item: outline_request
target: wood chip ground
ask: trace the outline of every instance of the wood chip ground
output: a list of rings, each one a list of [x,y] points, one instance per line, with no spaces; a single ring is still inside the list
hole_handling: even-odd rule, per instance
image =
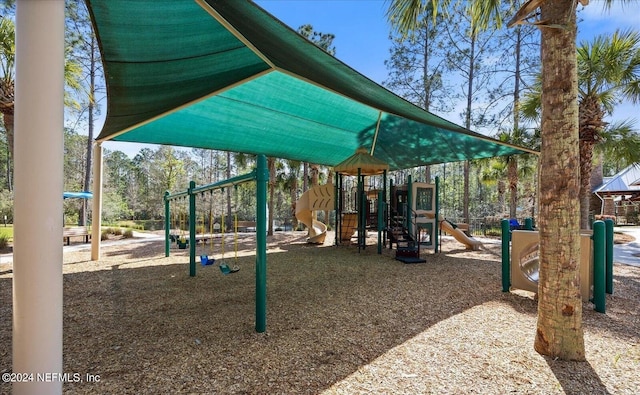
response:
[[[198,267],[195,279],[188,276],[188,250],[171,249],[171,257],[165,259],[162,241],[103,247],[101,261],[91,262],[89,250],[64,254],[64,371],[99,376],[99,382],[65,383],[64,394],[165,394],[186,393],[231,394],[638,394],[640,387],[640,267],[614,264],[614,294],[607,296],[607,314],[595,313],[592,303],[583,304],[584,326],[587,362],[564,362],[540,356],[532,349],[536,322],[536,303],[532,294],[523,291],[501,292],[500,244],[487,242],[482,251],[468,251],[453,239],[445,238],[442,254],[425,253],[426,263],[409,265],[394,260],[389,249],[379,255],[373,245],[360,252],[353,246],[331,247],[331,235],[324,246],[307,245],[304,232],[279,232],[269,239],[267,333],[255,333],[255,260],[253,235],[241,235],[237,262],[231,237],[227,240],[225,262],[242,270],[224,277],[217,266]],[[12,300],[12,264],[0,263],[0,373],[11,372]],[[218,246],[198,246],[198,252],[220,254]],[[10,385],[0,382],[0,394],[10,393]]]

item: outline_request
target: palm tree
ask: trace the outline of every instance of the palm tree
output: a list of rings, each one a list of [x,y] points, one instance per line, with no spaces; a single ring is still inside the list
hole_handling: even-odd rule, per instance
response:
[[[579,200],[575,193],[579,188],[579,154],[576,41],[577,31],[575,0],[540,1],[529,0],[510,22],[511,26],[533,17],[541,31],[542,82],[541,145],[540,168],[545,169],[545,177],[540,177],[540,213],[539,217],[540,239],[540,265],[538,319],[534,347],[539,353],[565,360],[585,360],[584,338],[582,327],[582,303],[578,288],[567,284],[579,284],[579,267],[575,264],[580,258]],[[390,0],[388,18],[400,32],[408,32],[417,27],[420,15],[430,1],[422,0]],[[487,28],[491,21],[499,28],[502,22],[499,7],[502,2],[491,0],[476,0],[468,2],[468,9],[480,28]],[[430,0],[436,8],[447,10],[452,0]],[[610,5],[613,0],[605,0],[605,5]]]
[[[9,17],[1,17],[0,22],[0,112],[3,117],[3,122],[7,137],[8,151],[10,164],[13,160],[14,133],[15,65],[15,24]],[[67,87],[74,91],[80,91],[82,71],[81,66],[76,62],[68,60],[68,56],[70,53],[70,48],[66,47],[67,60],[65,63],[65,83]],[[79,106],[72,97],[65,92],[65,106],[76,107]]]
[[[593,152],[598,145],[605,144],[610,146],[609,150],[616,146],[616,152],[621,154],[614,159],[632,162],[638,162],[638,154],[628,148],[633,146],[634,135],[629,121],[609,125],[604,121],[604,117],[613,113],[615,105],[625,98],[637,103],[640,98],[640,34],[636,32],[622,32],[616,31],[613,36],[598,36],[591,43],[583,42],[577,49],[578,74],[580,171],[580,227],[588,230],[591,195],[591,176],[593,169]],[[522,109],[524,116],[530,119],[538,119],[541,106],[541,86],[539,81],[526,96]]]
[[[15,64],[15,26],[11,19],[5,17],[0,20],[0,74],[0,112],[3,116],[3,120],[8,146],[8,160],[7,167],[9,168],[13,158],[13,150],[14,142],[13,138],[14,112],[14,106]],[[8,184],[10,191],[12,188],[10,178]],[[11,172],[7,171],[9,177]]]
[[[579,79],[579,125],[580,147],[580,201],[581,205],[580,222],[581,228],[585,229],[589,227],[589,218],[591,191],[591,175],[593,167],[593,158],[594,146],[604,139],[603,133],[606,127],[605,116],[612,114],[615,107],[622,99],[628,99],[635,103],[640,102],[640,33],[632,31],[616,32],[611,36],[599,35],[590,43],[584,42],[577,48]]]
[[[595,146],[596,151],[602,154],[606,159],[606,163],[610,164],[612,168],[611,174],[616,173],[630,165],[636,163],[640,163],[640,135],[634,121],[630,120],[625,120],[608,124],[601,134],[601,139],[599,144]],[[605,161],[600,161],[599,166],[603,166]]]

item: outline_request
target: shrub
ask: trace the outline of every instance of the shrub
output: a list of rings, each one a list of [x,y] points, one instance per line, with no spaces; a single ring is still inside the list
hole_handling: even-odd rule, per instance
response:
[[[0,234],[0,249],[4,249],[8,247],[9,242],[10,238],[8,235],[4,234]]]
[[[133,230],[129,228],[127,230],[126,228],[122,234],[124,238],[133,238]]]
[[[104,241],[104,240],[108,240],[109,234],[110,234],[109,229],[105,229],[101,231],[101,240]]]

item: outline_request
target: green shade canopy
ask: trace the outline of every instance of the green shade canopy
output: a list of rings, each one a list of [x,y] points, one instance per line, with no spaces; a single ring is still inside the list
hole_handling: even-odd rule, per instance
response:
[[[226,150],[300,160],[332,167],[349,157],[359,147],[364,147],[376,158],[388,164],[391,170],[429,164],[533,152],[523,148],[505,144],[470,131],[418,108],[370,80],[314,45],[249,0],[87,0],[101,49],[108,94],[107,118],[98,139]]]

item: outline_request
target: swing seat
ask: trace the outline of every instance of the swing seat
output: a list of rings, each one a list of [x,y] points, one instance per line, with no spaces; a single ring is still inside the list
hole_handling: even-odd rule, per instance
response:
[[[238,272],[240,269],[239,267],[235,266],[232,268],[228,268],[230,267],[226,264],[222,264],[218,267],[220,267],[221,272],[225,275]]]
[[[208,258],[208,256],[206,255],[201,255],[200,257],[201,265],[203,266],[212,265],[215,263],[215,259],[213,258]]]
[[[179,239],[177,240],[178,248],[181,249],[186,249],[189,243],[188,240],[182,239],[183,240]]]

